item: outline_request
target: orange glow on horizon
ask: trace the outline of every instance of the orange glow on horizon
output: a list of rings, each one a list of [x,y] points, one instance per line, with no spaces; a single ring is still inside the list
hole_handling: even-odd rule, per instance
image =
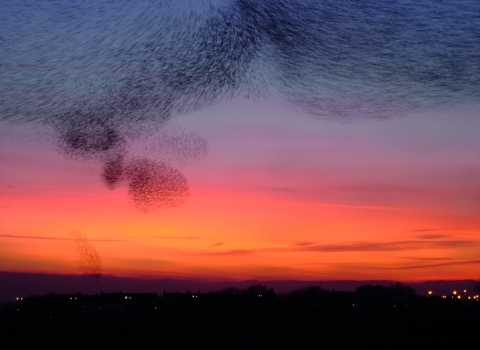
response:
[[[0,208],[2,219],[0,231],[0,270],[21,272],[82,273],[77,266],[72,231],[80,231],[95,248],[101,260],[102,273],[123,276],[248,280],[290,279],[305,280],[337,279],[418,281],[437,279],[476,279],[480,262],[480,217],[471,199],[478,182],[476,163],[479,154],[473,150],[479,135],[453,135],[456,131],[445,116],[427,115],[422,121],[424,129],[437,128],[458,142],[458,148],[449,153],[444,150],[443,139],[431,134],[432,140],[425,140],[412,123],[418,116],[370,125],[338,125],[286,114],[273,116],[260,126],[261,117],[237,123],[215,115],[187,121],[209,141],[211,152],[203,161],[179,169],[189,181],[190,198],[179,208],[141,212],[132,205],[127,185],[109,191],[101,180],[102,164],[69,159],[52,151],[26,148],[20,141],[4,147],[6,170],[0,174]],[[397,127],[412,137],[408,141],[396,134]],[[478,118],[463,119],[474,130]]]
[[[83,231],[102,257],[103,272],[123,276],[177,276],[222,279],[226,278],[243,279],[372,279],[423,280],[432,274],[445,279],[468,277],[477,269],[476,264],[465,265],[461,259],[445,262],[435,259],[455,251],[447,243],[402,238],[407,228],[417,224],[403,221],[388,231],[382,231],[381,227],[391,227],[391,220],[397,216],[397,212],[345,206],[319,206],[315,203],[290,203],[284,200],[272,200],[270,196],[195,188],[194,199],[181,208],[146,214],[133,211],[122,192],[112,193],[99,189],[96,196],[86,195],[58,203],[52,198],[50,203],[32,193],[18,197],[17,202],[23,206],[27,203],[35,212],[27,222],[11,213],[4,222],[4,231],[11,236],[25,236],[30,238],[1,237],[14,245],[4,249],[4,255],[11,264],[2,266],[2,270],[72,273],[77,273],[72,243],[68,233],[74,228]],[[358,239],[358,232],[379,232],[363,240]],[[62,213],[62,221],[54,220],[49,215]],[[57,239],[34,239],[34,237],[49,237]],[[73,226],[72,222],[83,222],[80,226]],[[140,216],[143,225],[135,224]],[[423,263],[429,257],[434,263]],[[41,230],[32,231],[32,227],[41,227]],[[316,220],[320,214],[323,220]],[[102,205],[97,205],[100,198]]]

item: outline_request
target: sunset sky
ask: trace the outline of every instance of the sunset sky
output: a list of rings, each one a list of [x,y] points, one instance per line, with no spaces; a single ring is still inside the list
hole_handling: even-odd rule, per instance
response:
[[[460,1],[459,8],[449,14],[452,23],[471,23],[454,31],[445,19],[437,46],[432,46],[428,31],[421,46],[426,53],[408,53],[422,75],[430,64],[441,79],[438,83],[402,74],[403,56],[395,54],[413,46],[399,41],[391,47],[398,61],[363,72],[376,57],[368,47],[343,68],[347,74],[323,73],[302,85],[316,68],[307,51],[292,64],[290,53],[283,52],[283,60],[268,60],[276,51],[256,51],[244,69],[236,68],[232,84],[226,92],[213,85],[208,91],[168,85],[170,99],[180,101],[172,111],[154,101],[163,97],[161,84],[141,103],[149,105],[137,113],[154,117],[136,122],[132,110],[112,122],[112,130],[122,138],[118,144],[98,147],[102,133],[82,122],[73,126],[63,111],[75,100],[95,111],[106,103],[124,98],[123,81],[146,74],[128,59],[117,65],[107,49],[91,49],[103,43],[121,51],[107,40],[111,35],[128,36],[128,40],[118,41],[141,56],[145,52],[125,42],[143,43],[146,37],[140,24],[132,36],[116,30],[115,7],[98,16],[111,33],[104,34],[90,17],[93,4],[85,10],[85,17],[62,22],[68,10],[41,2],[39,10],[12,3],[1,14],[12,21],[0,25],[0,33],[9,32],[13,37],[2,39],[0,62],[0,188],[0,271],[79,274],[79,250],[71,233],[79,232],[99,256],[102,274],[117,276],[191,278],[210,280],[280,279],[309,280],[381,280],[418,281],[444,279],[477,279],[480,266],[480,107],[478,100],[479,64],[468,61],[478,56],[480,40],[472,32],[478,23],[478,2]],[[131,185],[161,168],[189,188],[174,205],[155,195],[142,203],[138,196],[149,196],[158,185],[140,184],[140,192]],[[118,155],[121,160],[119,180],[108,182],[105,174]],[[71,130],[80,131],[92,144],[78,146],[71,138]],[[328,60],[333,62],[345,52],[359,52],[338,39],[340,51]],[[182,112],[180,92],[196,105]],[[362,33],[357,24],[369,22],[355,11],[354,33]],[[234,3],[256,5],[256,1],[215,1],[213,7]],[[168,11],[185,14],[191,4],[187,1]],[[70,36],[86,49],[70,52]],[[201,67],[192,75],[200,85],[206,71]],[[433,17],[428,7],[420,18],[428,26]],[[261,28],[276,46],[283,49],[277,36]],[[462,37],[467,48],[447,50]],[[46,22],[44,26],[13,25],[20,18],[32,24]],[[394,35],[409,37],[399,22]],[[431,51],[442,58],[423,64]],[[296,1],[279,1],[285,8],[298,6]],[[298,65],[298,77],[290,81],[293,64]],[[173,65],[163,69],[180,78]],[[386,76],[389,71],[392,77],[378,84],[378,76]],[[145,170],[138,159],[143,159],[153,166]],[[139,3],[137,13],[151,13]],[[228,72],[230,65],[223,62],[218,67]],[[58,22],[52,22],[47,15],[61,16]],[[313,45],[314,57],[324,52]],[[378,8],[378,12],[390,14],[390,8]],[[310,1],[320,8],[328,2]],[[283,14],[272,5],[271,14]],[[409,1],[398,1],[401,10]],[[335,8],[343,16],[347,8]],[[143,97],[143,89],[131,93]],[[314,43],[319,33],[307,38]],[[34,46],[39,37],[46,41]],[[205,87],[212,81],[207,75]],[[51,45],[47,52],[42,45]],[[455,78],[451,86],[445,83]]]

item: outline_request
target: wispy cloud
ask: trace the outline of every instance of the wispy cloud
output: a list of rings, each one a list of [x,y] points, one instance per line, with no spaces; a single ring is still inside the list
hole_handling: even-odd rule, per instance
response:
[[[119,259],[115,259],[113,262],[120,265],[126,265],[130,268],[132,267],[145,268],[145,266],[154,267],[158,267],[175,266],[176,264],[175,262],[167,260],[142,258],[123,258]]]
[[[438,231],[439,229],[430,228],[428,229],[421,229],[411,230],[408,232],[423,232]]]
[[[423,239],[440,239],[445,238],[452,237],[451,235],[443,234],[426,234],[422,235],[418,235],[414,237],[416,238]]]
[[[47,240],[51,240],[68,241],[72,241],[75,239],[71,238],[54,237],[46,236],[34,236],[14,235],[10,235],[0,234],[0,237],[12,238],[17,239],[28,239]],[[130,240],[116,239],[89,239],[89,241],[106,242],[131,242]]]
[[[394,251],[409,250],[432,249],[449,249],[457,247],[467,247],[478,246],[480,242],[474,241],[459,240],[437,241],[417,241],[411,240],[409,241],[379,242],[358,242],[350,243],[332,244],[309,246],[302,249],[306,251],[329,252],[342,252],[365,251]]]
[[[209,246],[212,247],[219,246],[225,244],[223,242],[219,242],[211,245]]]
[[[196,236],[157,236],[154,238],[161,239],[170,239],[187,240],[197,240],[202,239],[202,237]]]
[[[254,250],[229,250],[231,251],[218,252],[212,253],[208,253],[208,255],[215,255],[224,256],[228,256],[233,255],[231,256],[238,255],[245,255],[250,254],[254,252]]]
[[[309,246],[315,244],[314,242],[297,242],[299,243],[294,243],[295,246]]]
[[[453,258],[441,257],[401,257],[404,259],[422,261],[438,261],[453,260]]]
[[[430,249],[445,249],[460,248],[477,247],[480,245],[480,241],[468,240],[443,240],[439,241],[433,240],[408,240],[404,241],[380,242],[351,242],[328,244],[316,244],[309,242],[304,242],[296,243],[294,247],[270,247],[254,249],[242,249],[219,252],[208,252],[204,255],[242,255],[251,254],[274,253],[309,252],[334,253],[349,252],[385,252]],[[424,258],[435,260],[436,258]],[[440,260],[449,258],[437,258]]]
[[[341,189],[349,191],[362,192],[384,194],[430,194],[437,193],[436,191],[428,190],[423,188],[406,186],[401,186],[389,184],[379,185],[381,184],[372,184],[364,183],[362,184],[353,185],[347,186],[342,186]]]
[[[396,267],[377,267],[377,269],[392,269],[396,270],[401,269],[399,270],[408,269],[415,269],[428,268],[437,267],[450,266],[463,265],[480,264],[480,260],[470,260],[468,261],[463,261],[449,262],[433,264],[417,265],[404,266]]]
[[[330,208],[342,208],[356,210],[388,211],[403,211],[406,209],[403,207],[381,206],[357,205],[351,204],[331,203],[308,201],[283,201],[277,200],[273,201],[265,200],[249,200],[227,199],[215,199],[203,197],[191,197],[190,200],[206,202],[245,203],[256,203],[260,204],[262,203],[266,204],[273,203],[277,204],[282,203],[286,203],[289,205],[314,206]]]

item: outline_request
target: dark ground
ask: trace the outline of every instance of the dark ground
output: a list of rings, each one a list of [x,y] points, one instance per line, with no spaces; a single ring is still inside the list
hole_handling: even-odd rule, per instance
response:
[[[422,302],[412,302],[406,307],[377,307],[359,308],[326,304],[318,306],[308,305],[282,305],[281,301],[253,302],[229,302],[196,304],[192,303],[160,304],[157,308],[151,307],[140,309],[119,309],[108,311],[84,311],[62,307],[28,308],[18,311],[15,304],[5,305],[0,314],[0,349],[166,349],[323,349],[355,347],[365,348],[370,347],[410,347],[431,349],[435,345],[445,345],[448,341],[457,344],[478,340],[480,320],[480,309],[477,305],[450,302],[434,303],[422,298]]]

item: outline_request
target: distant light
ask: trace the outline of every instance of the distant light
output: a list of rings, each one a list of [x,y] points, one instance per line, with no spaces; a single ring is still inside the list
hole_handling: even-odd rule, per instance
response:
[[[72,297],[70,297],[70,300],[72,300]]]
[[[456,295],[457,293],[457,291],[453,291],[453,294]]]
[[[193,298],[196,296],[192,295],[192,299]]]
[[[468,290],[464,289],[464,293],[468,292],[466,291]]]
[[[128,299],[127,295],[126,297],[125,295],[125,299]]]
[[[352,304],[353,308],[355,305],[356,304]],[[283,306],[283,305],[282,304],[282,306]]]
[[[131,297],[127,298],[130,299],[131,299]]]
[[[16,299],[17,300],[19,300],[18,296]]]
[[[428,294],[431,295],[432,295],[433,292],[432,291],[428,291]]]
[[[447,295],[442,295],[442,299],[443,297],[445,300],[446,296]]]
[[[459,294],[457,298],[460,299],[461,299],[461,296]]]
[[[157,310],[157,307],[154,307],[154,310]]]
[[[468,299],[471,299],[470,295],[469,297],[468,295]]]
[[[75,299],[76,300],[77,300],[76,296]]]

